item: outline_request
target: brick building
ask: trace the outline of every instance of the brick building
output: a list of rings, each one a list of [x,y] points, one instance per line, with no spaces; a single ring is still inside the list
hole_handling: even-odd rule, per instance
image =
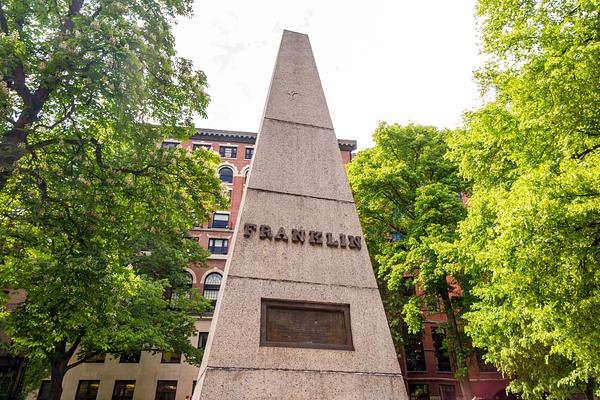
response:
[[[435,328],[446,322],[446,316],[442,313],[427,316],[423,330],[420,334],[405,334],[405,342],[402,359],[400,361],[410,400],[453,400],[462,398],[460,387],[454,376],[453,363],[443,346],[444,334]],[[469,361],[468,375],[474,397],[478,399],[494,400],[507,399],[505,389],[509,382],[492,365],[484,363],[481,357],[481,352],[476,351]]]

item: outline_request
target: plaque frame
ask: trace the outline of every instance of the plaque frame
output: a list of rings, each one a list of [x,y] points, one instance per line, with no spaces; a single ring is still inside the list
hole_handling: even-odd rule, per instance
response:
[[[332,303],[325,303],[309,301],[285,300],[281,299],[261,298],[260,333],[260,347],[267,347],[307,348],[317,349],[340,350],[354,351],[350,314],[350,304]],[[292,342],[270,341],[267,338],[267,309],[270,305],[280,308],[295,310],[304,310],[309,311],[313,310],[324,311],[342,312],[344,317],[345,331],[345,344],[339,344],[316,343],[302,342]]]

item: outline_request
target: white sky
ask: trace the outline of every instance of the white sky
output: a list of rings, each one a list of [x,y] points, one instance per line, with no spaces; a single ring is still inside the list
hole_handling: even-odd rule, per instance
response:
[[[480,61],[474,16],[474,0],[373,0],[367,1],[343,0],[195,0],[193,19],[181,19],[174,31],[179,55],[193,60],[196,68],[204,70],[208,77],[211,100],[207,119],[196,118],[196,126],[207,128],[258,131],[270,79],[283,29],[305,33],[309,35],[335,129],[338,138],[357,140],[359,149],[372,146],[372,134],[379,121],[405,124],[410,122],[452,128],[460,125],[463,112],[479,104],[477,88],[471,74]]]

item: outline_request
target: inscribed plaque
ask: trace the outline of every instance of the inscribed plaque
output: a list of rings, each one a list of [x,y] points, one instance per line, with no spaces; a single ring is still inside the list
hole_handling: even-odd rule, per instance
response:
[[[312,348],[347,350],[354,350],[352,341],[350,319],[350,309],[348,304],[319,303],[290,301],[267,299],[262,299],[261,316],[261,346]]]

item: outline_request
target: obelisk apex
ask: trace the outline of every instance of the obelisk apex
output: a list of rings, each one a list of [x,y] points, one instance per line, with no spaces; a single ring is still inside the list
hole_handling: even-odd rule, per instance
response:
[[[400,369],[343,164],[308,37],[302,34],[284,31],[258,137],[250,174],[235,230],[231,256],[228,262],[193,400],[239,399],[340,400],[407,400]]]
[[[304,34],[284,30],[264,112],[264,118],[284,121],[329,129],[333,128],[326,101],[308,36]]]
[[[265,107],[262,124],[259,130],[256,153],[253,162],[249,188],[275,191],[299,195],[327,198],[348,201],[353,201],[351,192],[340,157],[339,149],[310,43],[307,35],[284,30]]]

